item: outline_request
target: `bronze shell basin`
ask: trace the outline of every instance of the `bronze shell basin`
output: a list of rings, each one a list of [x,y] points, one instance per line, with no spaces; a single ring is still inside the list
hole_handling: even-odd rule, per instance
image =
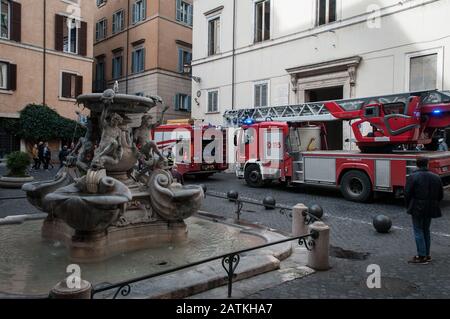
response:
[[[131,200],[132,196],[130,190],[121,182],[110,177],[103,177],[100,181],[99,188],[99,192],[95,194],[90,194],[83,189],[85,176],[79,182],[59,189],[56,191],[47,195],[44,200],[48,203],[49,210],[53,216],[62,220],[78,232],[99,232],[103,231],[114,222],[118,220],[120,211],[124,204]]]

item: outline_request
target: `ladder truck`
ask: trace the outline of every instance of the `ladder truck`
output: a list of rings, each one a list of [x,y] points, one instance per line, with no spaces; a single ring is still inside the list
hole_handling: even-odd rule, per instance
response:
[[[243,178],[250,187],[261,187],[277,181],[292,185],[301,184],[339,187],[345,199],[358,202],[367,202],[375,192],[390,192],[398,196],[402,196],[407,176],[416,168],[416,160],[420,157],[429,158],[430,170],[439,175],[447,188],[450,183],[450,152],[437,151],[437,140],[443,137],[446,128],[450,126],[450,92],[434,90],[372,97],[272,107],[234,110],[225,112],[224,117],[228,125],[241,127],[235,139],[236,153],[236,176]],[[327,150],[327,134],[324,123],[328,121],[349,121],[359,151]],[[422,145],[424,150],[418,150],[417,145]]]

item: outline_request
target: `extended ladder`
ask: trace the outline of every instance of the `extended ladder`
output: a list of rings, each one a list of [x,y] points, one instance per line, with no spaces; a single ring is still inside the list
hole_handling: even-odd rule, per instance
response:
[[[385,104],[399,102],[408,103],[410,96],[421,96],[425,104],[430,99],[440,99],[447,95],[435,90],[429,91],[413,92],[353,99],[307,103],[295,105],[280,106],[257,108],[250,108],[234,110],[229,110],[224,113],[225,124],[232,126],[238,126],[243,124],[245,120],[251,120],[255,122],[271,121],[290,122],[308,122],[317,121],[317,122],[338,120],[327,110],[325,103],[329,102],[336,102],[344,111],[353,111],[361,109],[364,105],[376,103],[381,103]]]

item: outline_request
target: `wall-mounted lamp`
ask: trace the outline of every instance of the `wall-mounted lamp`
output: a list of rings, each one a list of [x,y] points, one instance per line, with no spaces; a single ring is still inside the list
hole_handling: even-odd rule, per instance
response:
[[[197,83],[199,83],[201,82],[201,78],[200,77],[192,76],[192,65],[189,63],[187,63],[183,65],[183,71],[184,75],[191,76],[189,77]]]

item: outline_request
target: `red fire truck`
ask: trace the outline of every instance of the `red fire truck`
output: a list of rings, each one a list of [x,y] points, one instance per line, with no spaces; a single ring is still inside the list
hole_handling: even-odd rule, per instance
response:
[[[224,129],[205,124],[195,125],[190,120],[168,120],[166,125],[161,125],[155,129],[152,133],[153,138],[157,144],[159,148],[165,155],[170,148],[172,150],[173,158],[179,173],[183,175],[192,175],[204,177],[208,177],[218,172],[225,171],[228,167],[226,159],[226,143],[220,144],[222,151],[221,157],[224,157],[219,161],[206,160],[203,156],[204,150],[215,138],[215,136],[207,136],[207,130],[212,128],[217,132],[221,132],[224,142],[226,139],[226,133]]]
[[[310,103],[292,106],[240,110],[225,112],[225,118],[229,124],[241,126],[241,131],[235,141],[236,146],[237,176],[245,179],[247,184],[252,187],[261,187],[275,181],[297,184],[332,186],[339,187],[345,199],[361,202],[368,201],[374,192],[392,192],[398,195],[402,195],[407,176],[414,170],[417,157],[427,157],[430,162],[430,169],[442,178],[444,185],[450,184],[450,152],[436,152],[436,140],[443,137],[444,129],[450,126],[450,92],[428,91],[359,99]],[[355,143],[360,147],[359,151],[327,150],[327,135],[325,121],[356,120],[351,126],[355,137]],[[418,151],[417,144],[422,146],[433,151]]]

